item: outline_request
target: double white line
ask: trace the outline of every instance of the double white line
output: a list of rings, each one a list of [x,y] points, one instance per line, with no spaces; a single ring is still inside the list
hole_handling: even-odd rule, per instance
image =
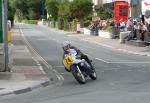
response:
[[[19,29],[24,40],[27,45],[37,56],[38,57],[41,59],[45,66],[53,71],[56,75],[59,81],[63,81],[64,79],[64,77],[58,72],[54,69],[53,68],[41,55],[40,57],[40,54],[33,48],[24,35],[23,31],[20,29],[20,26]]]

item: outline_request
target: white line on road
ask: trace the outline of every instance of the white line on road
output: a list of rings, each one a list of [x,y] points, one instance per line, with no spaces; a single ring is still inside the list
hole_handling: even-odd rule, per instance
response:
[[[103,59],[97,58],[94,59],[108,64],[150,64],[150,61],[145,62],[143,61],[133,62],[135,61],[131,62],[133,61],[128,61],[116,62],[109,62]]]
[[[141,62],[143,61],[139,62],[131,62],[127,61],[129,62],[110,62],[108,63],[115,64],[150,64],[150,62]]]
[[[47,67],[48,68],[54,71],[59,81],[63,81],[64,79],[64,77],[58,72],[54,69],[53,69],[52,65],[51,65],[41,56],[40,55],[31,45],[27,39],[26,38],[23,32],[19,26],[19,29],[24,40],[28,47],[40,58]]]
[[[108,44],[105,44],[94,41],[94,43],[95,43],[104,47],[110,48],[114,49],[115,47],[107,45]]]
[[[105,63],[111,63],[109,62],[99,58],[95,58],[95,60],[101,61]]]
[[[46,74],[42,67],[43,66],[40,66],[40,70],[41,70],[43,74]]]
[[[64,68],[64,66],[55,66],[53,67],[60,68]]]

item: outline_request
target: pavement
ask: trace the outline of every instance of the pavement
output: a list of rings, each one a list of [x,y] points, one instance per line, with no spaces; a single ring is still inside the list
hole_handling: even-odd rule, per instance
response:
[[[56,75],[55,75],[54,71],[50,70],[50,73],[46,73],[44,69],[49,69],[44,66],[41,66],[41,64],[42,60],[41,60],[34,54],[32,50],[30,50],[25,41],[19,28],[15,26],[11,31],[12,35],[11,42],[9,45],[9,65],[11,69],[11,72],[1,72],[0,75],[0,96],[16,95],[32,91],[32,90],[48,86],[49,85],[56,83],[57,79],[58,80]]]
[[[140,47],[131,45],[125,44],[120,43],[120,40],[118,39],[108,39],[99,37],[95,37],[91,36],[93,37],[88,37],[81,39],[87,42],[91,42],[96,44],[102,46],[116,50],[123,52],[129,53],[131,54],[135,54],[143,56],[150,56],[150,46]]]

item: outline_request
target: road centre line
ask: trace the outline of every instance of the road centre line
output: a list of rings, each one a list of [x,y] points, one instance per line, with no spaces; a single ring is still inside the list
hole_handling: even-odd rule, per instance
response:
[[[92,41],[95,43],[104,47],[110,48],[114,49],[115,47],[107,45],[107,44],[100,43],[95,41]]]
[[[142,62],[110,62],[108,63],[115,64],[150,64],[150,62],[144,62],[140,61]]]
[[[105,63],[109,63],[107,64],[111,63],[109,62],[99,58],[95,58],[95,60],[101,61]]]
[[[131,62],[129,61],[125,62],[127,61],[123,62],[109,62],[103,59],[97,58],[94,59],[100,61],[101,61],[108,64],[150,64],[150,60],[149,62],[141,62],[143,61],[135,62]]]

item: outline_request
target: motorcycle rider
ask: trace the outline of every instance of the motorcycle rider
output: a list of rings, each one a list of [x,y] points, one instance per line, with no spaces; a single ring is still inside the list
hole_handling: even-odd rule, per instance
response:
[[[89,60],[88,56],[84,54],[76,47],[71,45],[72,44],[68,41],[64,41],[63,43],[63,47],[62,47],[64,51],[63,57],[63,59],[65,55],[68,54],[69,54],[69,49],[73,49],[76,50],[78,56],[79,54],[81,57],[81,59],[83,59],[87,61],[88,63],[92,68],[93,69],[94,69],[93,65],[90,63],[93,61]]]

